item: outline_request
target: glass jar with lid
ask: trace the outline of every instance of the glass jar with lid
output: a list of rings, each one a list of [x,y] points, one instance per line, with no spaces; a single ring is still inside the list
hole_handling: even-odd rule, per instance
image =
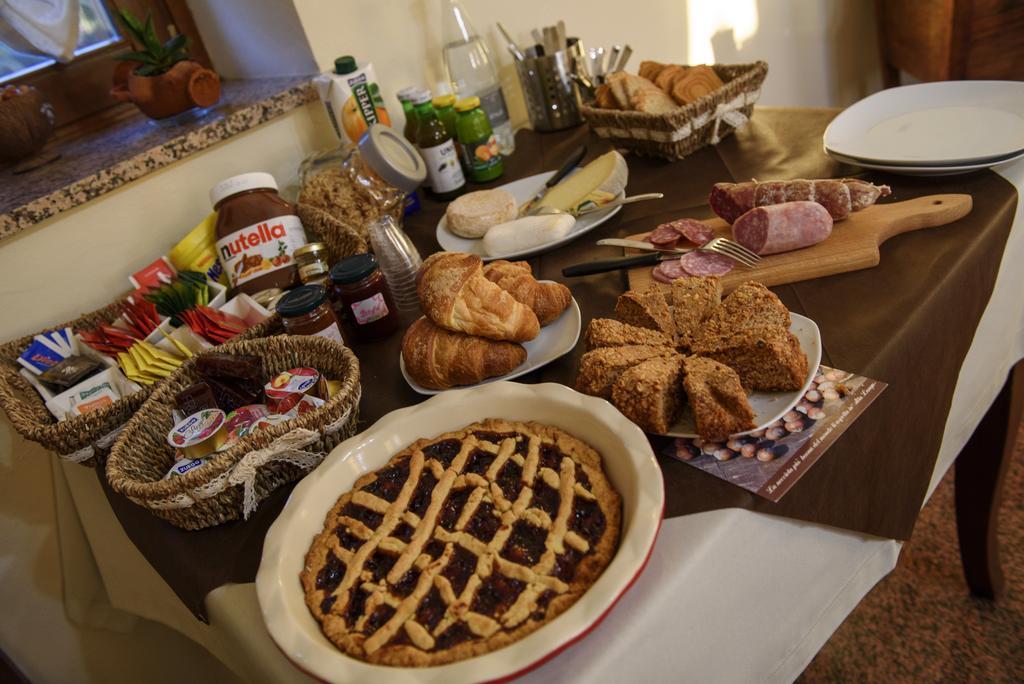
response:
[[[326,287],[330,286],[329,274],[330,268],[326,246],[319,242],[312,242],[296,250],[293,255],[302,284],[320,284]]]
[[[284,295],[277,303],[276,310],[280,316],[286,333],[294,335],[311,335],[320,336],[345,344],[337,317],[329,301],[326,289],[323,285],[314,284],[300,286]]]
[[[370,126],[356,145],[343,145],[335,149],[316,154],[304,160],[300,168],[300,186],[299,204],[305,203],[323,210],[351,226],[361,228],[367,221],[386,213],[400,221],[404,210],[406,196],[422,184],[428,173],[421,155],[400,133],[385,125],[377,123]]]
[[[332,294],[336,309],[357,340],[370,341],[382,339],[397,331],[400,324],[398,313],[386,280],[380,271],[375,256],[367,253],[349,257],[338,262],[331,268]]]

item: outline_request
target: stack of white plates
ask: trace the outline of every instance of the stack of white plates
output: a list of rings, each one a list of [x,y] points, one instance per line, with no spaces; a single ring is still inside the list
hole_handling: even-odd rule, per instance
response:
[[[840,161],[870,169],[910,175],[952,175],[1000,165],[1024,157],[1024,81],[947,81],[906,86],[881,91],[858,102],[839,114],[824,132],[824,146],[826,153]]]

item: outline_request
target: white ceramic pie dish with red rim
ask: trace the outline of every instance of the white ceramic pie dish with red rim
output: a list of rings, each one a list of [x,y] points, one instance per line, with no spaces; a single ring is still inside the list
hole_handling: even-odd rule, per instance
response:
[[[661,472],[649,443],[641,430],[604,400],[587,396],[555,383],[529,385],[503,381],[469,389],[447,391],[420,404],[390,412],[365,431],[336,446],[319,467],[297,484],[282,512],[267,533],[256,581],[257,596],[266,626],[275,644],[296,666],[313,676],[328,682],[454,682],[510,679],[538,666],[591,631],[639,576],[650,556],[663,515],[664,492]],[[487,654],[442,666],[423,668],[400,668],[374,665],[346,656],[323,635],[319,624],[307,608],[299,578],[308,549],[334,503],[362,474],[382,467],[397,452],[419,438],[435,436],[490,417],[521,421],[535,421],[556,426],[587,442],[602,454],[606,473],[622,497],[623,515],[619,548],[605,572],[575,604],[552,621],[517,642]]]

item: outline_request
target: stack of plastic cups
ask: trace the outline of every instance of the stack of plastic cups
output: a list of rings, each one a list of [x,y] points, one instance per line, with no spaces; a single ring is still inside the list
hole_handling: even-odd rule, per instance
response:
[[[385,214],[368,224],[369,237],[380,268],[387,282],[395,304],[401,311],[414,312],[419,310],[419,302],[416,286],[416,276],[422,261],[418,251],[408,236],[391,215]]]

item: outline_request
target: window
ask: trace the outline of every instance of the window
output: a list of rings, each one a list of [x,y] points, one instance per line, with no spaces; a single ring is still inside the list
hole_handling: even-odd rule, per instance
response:
[[[118,103],[109,95],[117,62],[114,57],[135,49],[121,34],[114,15],[119,9],[126,9],[142,19],[151,12],[158,35],[162,41],[181,32],[188,34],[192,40],[190,51],[192,58],[209,66],[209,59],[184,0],[80,0],[79,39],[74,58],[65,65],[45,56],[21,53],[0,42],[0,84],[25,84],[37,87],[54,107],[58,127],[90,117],[104,120],[116,118],[120,113],[133,110],[131,105],[116,107]]]
[[[74,56],[77,58],[96,50],[118,42],[120,38],[109,13],[99,0],[80,0],[79,25],[79,39]],[[54,60],[43,56],[17,52],[0,41],[0,83],[9,82],[58,63]]]

